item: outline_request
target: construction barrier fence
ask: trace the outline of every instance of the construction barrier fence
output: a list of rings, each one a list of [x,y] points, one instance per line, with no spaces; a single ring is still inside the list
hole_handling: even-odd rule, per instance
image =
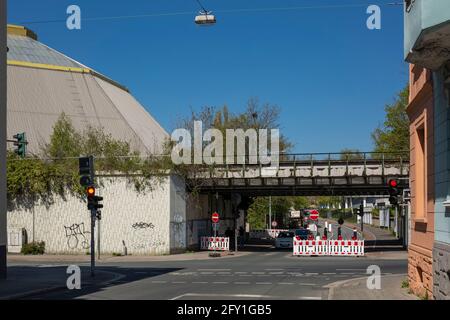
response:
[[[219,251],[229,251],[229,243],[230,245],[229,237],[201,237],[201,239],[200,244],[201,244],[200,248],[201,250],[205,250],[214,251],[214,250]]]
[[[294,236],[293,243],[293,256],[308,256],[312,255],[319,256],[364,256],[364,240],[299,240]]]

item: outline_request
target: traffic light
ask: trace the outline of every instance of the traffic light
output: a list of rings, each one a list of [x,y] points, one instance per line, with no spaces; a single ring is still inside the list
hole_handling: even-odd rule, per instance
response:
[[[389,193],[390,197],[389,200],[390,204],[394,206],[398,204],[398,197],[400,193],[400,191],[398,187],[398,180],[394,179],[390,179],[388,182],[389,189]]]
[[[99,209],[96,213],[96,216],[97,220],[101,220],[101,212]]]
[[[362,217],[363,215],[364,217],[364,205],[362,204],[360,204],[359,211],[358,210],[358,215]]]
[[[19,133],[13,136],[13,137],[16,141],[15,140],[14,144],[16,147],[15,153],[21,157],[25,159],[27,148],[26,134],[24,133]]]
[[[99,203],[102,201],[103,201],[103,197],[97,196],[95,194],[96,191],[95,188],[96,187],[90,186],[86,189],[88,204],[88,209],[91,210],[97,210],[103,208],[103,204]]]
[[[93,185],[94,181],[93,180],[94,176],[93,163],[93,158],[92,156],[90,157],[83,157],[79,158],[79,166],[80,184],[81,186],[86,188]]]

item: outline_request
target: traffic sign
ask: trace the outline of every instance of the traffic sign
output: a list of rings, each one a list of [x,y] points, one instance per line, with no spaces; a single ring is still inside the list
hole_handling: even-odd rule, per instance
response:
[[[216,211],[214,214],[213,212],[211,219],[213,223],[218,223],[220,219],[220,217],[218,213]]]
[[[314,210],[310,211],[310,218],[313,220],[317,220],[319,217],[319,212],[317,210]]]
[[[277,227],[278,224],[277,221],[273,221],[272,223],[272,227]]]

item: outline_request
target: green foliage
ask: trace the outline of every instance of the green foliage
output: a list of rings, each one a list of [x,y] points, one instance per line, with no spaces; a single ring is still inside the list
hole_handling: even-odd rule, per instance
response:
[[[339,160],[357,160],[364,159],[364,153],[357,149],[353,149],[345,148],[342,150],[341,151],[341,159]]]
[[[88,155],[94,155],[97,175],[119,173],[127,175],[130,184],[134,185],[137,191],[142,192],[158,183],[163,176],[167,175],[171,163],[168,157],[157,158],[152,156],[141,158],[138,152],[131,150],[129,143],[113,139],[111,135],[104,132],[102,128],[87,127],[83,132],[76,131],[68,117],[63,113],[55,124],[48,144],[42,147],[40,156],[32,155],[25,159],[20,158],[11,151],[7,156],[7,189],[8,200],[10,205],[30,207],[37,201],[41,201],[47,205],[52,203],[56,194],[63,197],[68,193],[80,197],[85,193],[79,183],[78,162],[78,157]]]
[[[25,244],[22,246],[21,253],[25,255],[43,255],[45,252],[45,242],[41,241],[42,242],[34,242],[26,244]]]
[[[276,221],[280,224],[288,222],[291,209],[300,210],[308,208],[310,203],[307,197],[272,197],[272,221]],[[247,220],[253,230],[267,228],[266,222],[268,223],[266,216],[269,214],[269,197],[257,197],[250,206],[248,212]]]
[[[371,135],[375,145],[374,152],[400,152],[409,150],[409,120],[406,112],[409,96],[409,88],[407,85],[402,91],[398,93],[395,103],[385,106],[385,120],[382,126],[378,127]]]

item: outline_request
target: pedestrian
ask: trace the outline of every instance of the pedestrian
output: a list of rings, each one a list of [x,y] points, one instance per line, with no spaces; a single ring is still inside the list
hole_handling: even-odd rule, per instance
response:
[[[244,245],[245,235],[245,231],[243,227],[241,226],[239,229],[239,246],[241,249]]]

